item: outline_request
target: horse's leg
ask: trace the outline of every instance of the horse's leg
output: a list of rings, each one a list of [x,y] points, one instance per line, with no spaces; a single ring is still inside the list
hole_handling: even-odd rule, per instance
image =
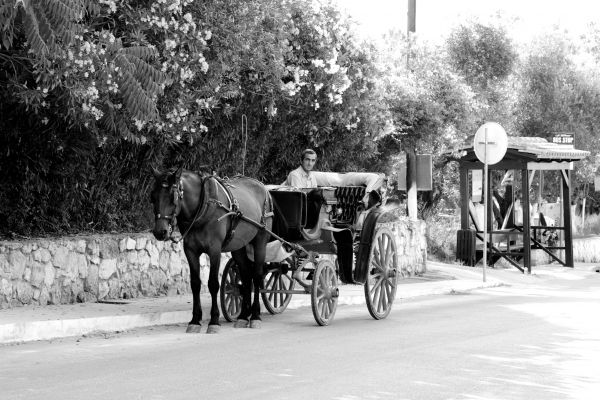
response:
[[[251,283],[252,277],[250,269],[247,260],[245,248],[230,252],[232,256],[239,268],[242,281],[242,285],[240,292],[242,296],[241,309],[240,314],[234,324],[234,328],[240,328],[247,327],[250,314]]]
[[[201,328],[202,313],[200,299],[200,290],[201,286],[200,273],[199,252],[184,245],[184,252],[190,268],[190,277],[193,300],[192,320],[189,323],[186,332],[189,333],[200,333]]]
[[[220,266],[221,252],[218,250],[209,255],[210,261],[210,268],[208,284],[209,291],[211,295],[212,302],[210,315],[211,315],[207,333],[218,333],[220,326],[219,318],[220,316],[217,299],[219,288],[218,274]]]
[[[254,264],[252,280],[253,280],[254,294],[254,298],[252,304],[250,326],[252,328],[261,328],[260,305],[260,298],[259,294],[261,289],[263,289],[264,281],[264,273],[263,269],[266,255],[266,245],[270,235],[265,232],[259,232],[253,241],[254,255]]]

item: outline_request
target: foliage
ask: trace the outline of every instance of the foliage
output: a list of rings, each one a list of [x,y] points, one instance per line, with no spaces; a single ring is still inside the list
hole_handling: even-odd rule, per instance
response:
[[[30,234],[143,229],[148,226],[146,198],[149,165],[184,166],[193,170],[206,166],[228,176],[242,171],[267,182],[281,182],[289,169],[296,166],[299,151],[308,146],[318,149],[320,169],[357,170],[385,168],[387,156],[379,153],[377,141],[381,123],[376,111],[380,105],[373,90],[376,73],[371,46],[357,42],[346,19],[332,4],[309,1],[263,0],[166,1],[106,0],[99,1],[47,0],[40,2],[2,0],[2,48],[0,54],[0,111],[8,117],[0,122],[2,153],[0,168],[9,174],[0,197],[0,218],[9,221],[2,233]],[[243,116],[248,121],[246,139],[239,128]],[[42,22],[50,15],[51,23]]]

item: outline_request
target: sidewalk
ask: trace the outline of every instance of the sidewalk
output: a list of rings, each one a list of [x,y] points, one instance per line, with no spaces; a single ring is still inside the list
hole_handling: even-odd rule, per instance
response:
[[[186,323],[191,317],[192,299],[190,294],[179,296],[118,300],[101,303],[86,303],[39,307],[22,307],[4,310],[0,310],[0,344],[14,343],[83,335],[95,332],[114,332],[149,326]],[[400,280],[396,299],[405,299],[428,295],[447,294],[503,285],[535,279],[533,273],[530,277],[515,270],[503,270],[487,269],[487,280],[483,282],[481,268],[473,268],[435,262],[428,262],[427,273],[421,276]],[[365,299],[362,285],[341,285],[338,305],[365,304]],[[294,295],[287,309],[310,306],[310,295]],[[210,294],[204,292],[201,297],[204,311],[210,303]],[[564,273],[558,266],[549,267],[549,274]],[[544,273],[544,268],[536,268],[536,274]]]

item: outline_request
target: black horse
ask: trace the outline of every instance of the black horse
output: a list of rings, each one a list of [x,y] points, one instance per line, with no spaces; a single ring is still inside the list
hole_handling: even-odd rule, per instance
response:
[[[236,177],[223,182],[213,175],[202,175],[180,168],[173,173],[163,173],[153,170],[155,183],[151,196],[155,215],[154,236],[159,240],[170,240],[176,223],[183,238],[183,247],[190,269],[190,276],[194,310],[186,332],[200,333],[202,314],[200,299],[200,273],[199,256],[205,252],[210,260],[210,271],[208,285],[212,300],[211,315],[207,333],[217,333],[220,326],[217,299],[219,287],[218,276],[222,252],[231,252],[233,258],[240,268],[242,283],[241,291],[242,297],[241,313],[234,326],[259,328],[261,323],[260,313],[259,290],[263,285],[263,266],[265,259],[266,244],[269,239],[272,222],[272,200],[265,186],[253,179],[245,177]],[[247,258],[246,249],[247,244],[253,245],[254,255],[254,264]],[[251,302],[251,286],[254,286],[254,297]]]

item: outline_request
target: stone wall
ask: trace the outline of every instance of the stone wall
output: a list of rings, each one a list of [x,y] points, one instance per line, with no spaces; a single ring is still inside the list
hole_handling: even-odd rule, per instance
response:
[[[402,218],[394,222],[384,222],[377,225],[385,227],[391,230],[395,237],[398,257],[398,265],[400,268],[401,276],[406,277],[415,275],[419,275],[426,272],[427,249],[426,230],[426,223],[422,220],[411,221],[406,218]]]
[[[189,268],[180,244],[156,241],[149,233],[129,235],[99,235],[13,241],[0,241],[0,308],[31,305],[65,304],[79,302],[90,302],[162,295],[171,295],[189,292]],[[379,224],[390,228],[396,237],[399,264],[403,277],[424,272],[426,256],[425,222],[403,220]],[[202,290],[207,291],[208,259],[204,254],[201,258],[201,270]],[[225,253],[220,264],[222,268],[229,258]]]
[[[184,293],[189,289],[189,270],[179,244],[156,241],[147,234],[123,236],[111,235],[69,237],[20,241],[0,241],[0,304],[1,308],[30,304],[40,305],[82,302]]]

